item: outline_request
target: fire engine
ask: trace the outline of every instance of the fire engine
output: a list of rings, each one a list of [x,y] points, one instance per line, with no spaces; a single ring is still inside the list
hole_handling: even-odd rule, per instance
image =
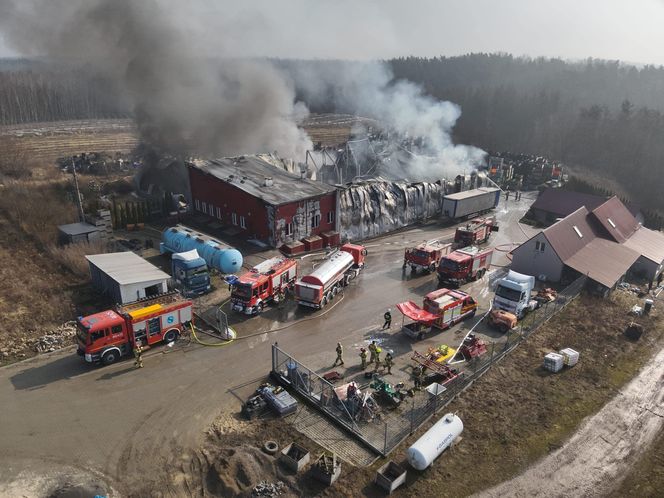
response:
[[[301,305],[316,308],[322,308],[336,296],[340,289],[348,285],[350,281],[357,277],[365,265],[366,248],[360,245],[344,244],[339,250],[329,256],[330,257],[310,274],[302,277],[297,283],[295,287],[296,300]]]
[[[255,315],[263,311],[266,303],[273,302],[278,303],[285,299],[288,293],[292,291],[297,275],[297,265],[295,260],[281,257],[275,257],[261,263],[239,277],[233,287],[231,298],[231,308],[235,311],[244,313],[248,315]]]
[[[101,361],[105,366],[114,363],[122,356],[130,354],[137,343],[146,348],[161,342],[169,343],[177,339],[183,329],[192,322],[192,301],[183,299],[176,291],[118,306],[113,310],[107,310],[77,319],[77,353],[90,363]]]
[[[422,308],[418,306],[413,301],[409,301],[397,304],[397,308],[404,316],[403,320],[410,318],[414,322],[402,324],[402,329],[408,336],[419,339],[423,339],[425,334],[435,328],[444,330],[461,321],[474,316],[478,306],[476,301],[468,294],[459,290],[452,290],[443,288],[432,292],[425,296]]]
[[[452,243],[444,243],[438,240],[425,242],[415,247],[405,249],[403,266],[404,270],[409,264],[411,267],[411,271],[415,272],[420,268],[430,272],[434,272],[438,266],[440,259],[451,251],[452,247]]]
[[[484,243],[488,241],[492,232],[499,230],[494,217],[487,217],[485,218],[477,218],[470,221],[464,226],[457,228],[456,230],[454,239],[455,247],[465,247]]]
[[[449,285],[458,286],[466,282],[473,280],[481,279],[490,267],[493,253],[493,249],[489,248],[481,249],[474,246],[456,250],[447,255],[442,258],[438,268],[438,275],[439,285]]]

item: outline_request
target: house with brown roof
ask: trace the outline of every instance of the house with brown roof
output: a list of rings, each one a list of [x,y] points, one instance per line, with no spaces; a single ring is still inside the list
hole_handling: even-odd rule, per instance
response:
[[[606,197],[558,188],[547,188],[542,191],[530,208],[530,217],[543,225],[549,225],[571,214],[576,211],[581,207],[585,207],[590,211],[592,211],[607,201]],[[632,215],[636,218],[638,222],[644,222],[639,208],[628,204],[627,208]]]
[[[662,271],[664,260],[664,234],[644,228],[617,197],[612,197],[591,210],[583,206],[539,233],[512,251],[512,269],[518,272],[535,276],[541,280],[557,282],[574,278],[580,274],[586,275],[602,289],[612,289],[629,273],[639,274],[648,279],[655,279]]]

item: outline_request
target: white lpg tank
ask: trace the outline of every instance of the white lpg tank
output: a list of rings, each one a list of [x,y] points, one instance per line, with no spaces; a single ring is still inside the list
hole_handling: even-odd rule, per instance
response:
[[[451,413],[445,415],[409,448],[407,454],[408,461],[413,468],[420,471],[424,470],[460,435],[463,430],[463,423],[460,418]]]

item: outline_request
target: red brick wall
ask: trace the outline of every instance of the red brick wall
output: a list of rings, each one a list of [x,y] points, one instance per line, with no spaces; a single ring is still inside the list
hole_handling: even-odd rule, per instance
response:
[[[246,227],[244,231],[247,236],[254,236],[263,241],[272,243],[278,247],[284,240],[270,241],[270,230],[279,237],[279,232],[276,227],[279,220],[283,219],[286,223],[290,223],[298,208],[304,201],[281,205],[276,208],[275,217],[272,228],[269,226],[268,207],[260,200],[250,195],[238,188],[203,172],[195,168],[188,167],[191,187],[193,207],[196,213],[202,213],[202,203],[206,202],[206,214],[217,218],[217,206],[221,215],[220,221],[226,225],[232,225],[232,212],[237,214],[237,227],[240,228],[240,216],[244,216]],[[303,236],[317,235],[323,232],[336,229],[336,191],[322,196],[319,200],[321,217],[319,226]],[[328,212],[335,212],[332,221],[328,223]],[[210,213],[210,204],[215,208]]]
[[[221,216],[220,221],[227,225],[232,225],[232,212],[237,214],[237,227],[241,229],[239,217],[244,216],[246,228],[242,230],[249,236],[253,235],[260,240],[267,241],[269,237],[269,230],[266,206],[262,201],[233,186],[195,168],[189,167],[189,173],[194,211],[198,213],[202,212],[202,203],[206,202],[206,213],[214,218],[218,218],[216,208],[219,208]],[[215,208],[210,214],[210,204]]]

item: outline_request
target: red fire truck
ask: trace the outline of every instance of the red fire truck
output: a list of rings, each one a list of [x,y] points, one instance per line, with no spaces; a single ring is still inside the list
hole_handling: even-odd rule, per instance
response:
[[[281,257],[275,257],[261,263],[242,275],[233,286],[231,297],[231,308],[235,311],[251,315],[255,315],[263,311],[266,303],[273,302],[277,303],[283,301],[292,289],[297,276],[297,265],[295,260]]]
[[[454,239],[455,247],[465,247],[477,244],[481,244],[488,241],[492,232],[499,230],[494,217],[487,217],[485,218],[477,218],[470,221],[464,226],[457,228]]]
[[[442,258],[438,268],[438,273],[439,285],[449,285],[458,286],[466,282],[482,278],[486,271],[490,268],[493,252],[492,248],[481,249],[475,246],[471,246],[456,250],[447,255]]]
[[[77,319],[77,353],[90,363],[101,361],[105,366],[114,363],[122,356],[131,354],[134,347],[139,341],[144,348],[162,342],[168,343],[177,339],[183,329],[192,322],[192,301],[183,299],[178,293],[174,292],[122,305],[118,305],[115,310],[108,310]]]
[[[452,250],[452,243],[444,243],[438,240],[425,242],[415,247],[405,249],[403,266],[404,270],[409,264],[411,267],[411,271],[415,272],[420,268],[430,272],[434,272],[438,266],[441,258]]]
[[[402,329],[408,336],[419,339],[423,339],[425,334],[429,332],[434,328],[444,330],[461,321],[475,315],[477,308],[477,302],[468,294],[459,290],[452,290],[443,288],[432,292],[425,296],[422,309],[412,301],[405,302],[397,304],[397,308],[404,316],[404,323],[407,316],[414,322],[403,324]]]
[[[302,277],[295,286],[296,301],[301,305],[316,308],[322,308],[337,295],[340,289],[348,285],[350,281],[357,277],[364,266],[367,252],[365,247],[352,244],[344,244],[340,249],[329,256],[327,260],[323,263],[310,274]]]

